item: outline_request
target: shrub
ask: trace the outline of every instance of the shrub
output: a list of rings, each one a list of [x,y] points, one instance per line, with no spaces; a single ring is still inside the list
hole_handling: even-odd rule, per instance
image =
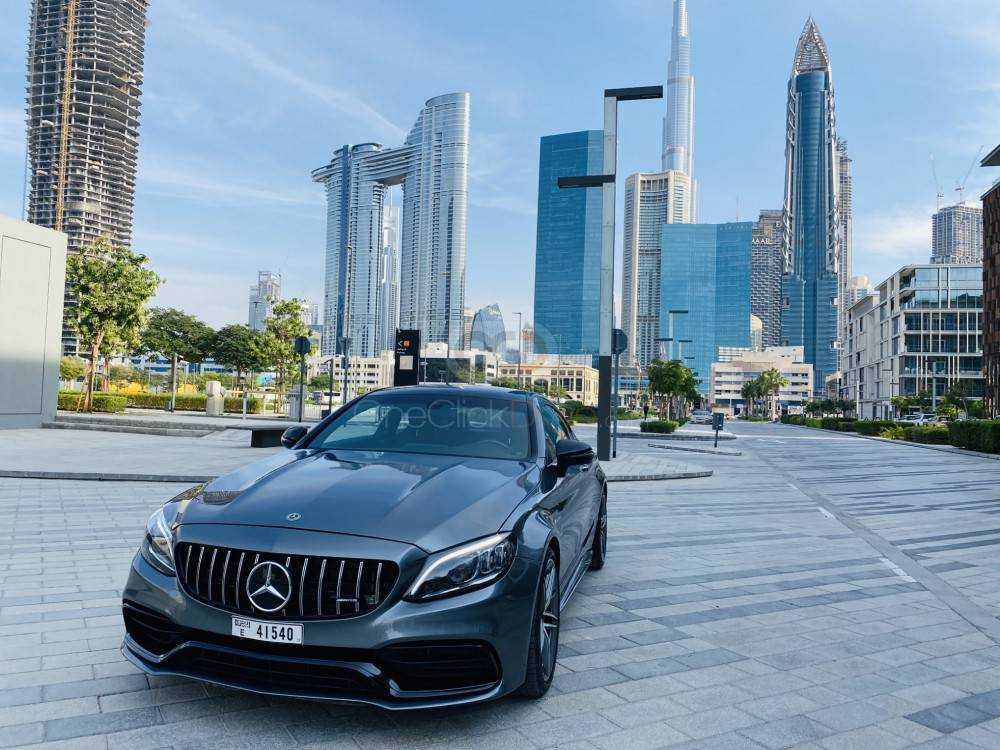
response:
[[[669,434],[676,430],[678,426],[677,422],[670,420],[649,420],[640,423],[640,430],[644,432],[664,434]]]
[[[897,426],[895,422],[882,420],[860,420],[855,423],[855,430],[859,435],[876,436],[880,435],[883,431]]]
[[[113,413],[124,412],[126,405],[126,398],[120,395],[98,392],[93,392],[92,397],[92,412]],[[78,411],[84,401],[85,393],[73,391],[63,391],[58,393],[57,402],[57,408],[63,410]]]
[[[793,414],[785,414],[781,416],[780,421],[785,424],[797,425],[801,426],[805,424],[805,418],[803,415]]]
[[[880,430],[879,437],[894,440],[902,440],[907,438],[907,431],[901,426],[894,425]]]
[[[128,406],[133,408],[166,409],[170,401],[170,394],[155,394],[141,393],[139,394],[130,394],[126,397]],[[206,407],[207,397],[203,395],[177,395],[176,400],[176,410],[204,411]],[[224,401],[224,411],[228,413],[242,413],[243,397],[227,397]],[[256,414],[261,412],[261,399],[250,397],[247,402],[247,412]]]
[[[946,445],[950,444],[950,433],[948,427],[940,425],[929,425],[925,426],[914,426],[906,428],[906,439],[918,443]]]
[[[947,427],[952,445],[970,450],[993,453],[1000,453],[1000,420],[966,420],[953,422]]]

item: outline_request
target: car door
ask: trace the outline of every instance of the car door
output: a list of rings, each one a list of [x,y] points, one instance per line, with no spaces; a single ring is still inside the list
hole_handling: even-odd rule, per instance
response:
[[[570,467],[564,476],[556,478],[554,485],[542,503],[549,512],[560,544],[560,580],[562,589],[567,587],[572,581],[579,559],[583,537],[581,533],[580,498],[584,483],[582,479],[587,474],[579,467]],[[545,450],[547,463],[555,465],[556,445],[559,440],[571,436],[557,411],[549,402],[543,399],[537,399],[545,435]]]
[[[572,502],[575,514],[579,516],[577,522],[580,528],[581,554],[588,550],[592,539],[591,533],[595,526],[603,496],[603,489],[596,469],[598,462],[595,454],[589,465],[584,466],[572,467],[571,471],[575,470],[578,474],[579,486],[575,492]],[[578,439],[569,424],[560,412],[559,416],[565,431],[570,439]]]

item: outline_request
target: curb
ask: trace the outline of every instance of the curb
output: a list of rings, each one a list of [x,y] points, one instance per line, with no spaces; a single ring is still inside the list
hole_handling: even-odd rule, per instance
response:
[[[648,447],[689,452],[717,455],[732,456],[742,456],[742,452],[735,450],[727,450],[719,448],[700,448],[687,446],[673,445],[668,445],[657,443],[647,443]]]
[[[656,474],[634,475],[614,475],[606,474],[606,481],[611,482],[642,481],[656,481],[676,479],[685,479],[711,477],[715,472],[711,470],[705,470],[703,471],[692,471]]]
[[[714,441],[714,434],[707,434],[703,436],[699,434],[686,433],[678,434],[677,432],[664,434],[645,432],[626,433],[618,432],[618,438],[637,439],[677,440],[684,441]],[[730,433],[720,433],[719,438],[720,441],[737,440],[736,436]]]
[[[85,422],[45,422],[41,425],[43,429],[93,431],[162,436],[199,438],[224,431],[212,428],[200,429],[169,427],[152,427],[110,423],[104,424]]]
[[[213,480],[217,476],[203,475],[172,475],[78,472],[55,472],[24,470],[6,470],[0,469],[0,478],[11,478],[57,480],[100,481],[119,482],[151,482],[195,484]]]

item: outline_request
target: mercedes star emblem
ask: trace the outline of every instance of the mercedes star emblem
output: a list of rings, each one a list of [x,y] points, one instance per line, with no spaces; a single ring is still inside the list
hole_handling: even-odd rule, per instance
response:
[[[286,518],[289,521],[296,521],[300,519],[301,515],[298,513],[293,512],[287,515]]]
[[[248,598],[257,610],[269,613],[275,612],[283,608],[291,598],[292,590],[292,584],[289,572],[283,565],[272,561],[265,561],[259,563],[252,568],[248,576],[245,587]]]

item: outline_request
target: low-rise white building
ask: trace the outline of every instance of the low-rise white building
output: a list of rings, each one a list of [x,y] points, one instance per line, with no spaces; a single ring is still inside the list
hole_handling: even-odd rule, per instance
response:
[[[711,364],[709,391],[709,401],[713,409],[729,414],[742,413],[747,407],[741,391],[743,386],[771,368],[778,370],[788,383],[780,389],[778,396],[778,407],[785,410],[797,410],[813,396],[813,368],[811,364],[803,362],[804,350],[801,346],[791,347],[767,347],[762,351],[753,351],[749,349],[720,348],[720,361]]]
[[[918,264],[905,266],[877,286],[873,294],[847,309],[845,325],[846,340],[841,355],[842,386],[841,397],[853,403],[859,417],[865,419],[888,419],[893,417],[892,397],[911,396],[926,392],[934,403],[957,382],[966,382],[970,398],[981,398],[983,394],[982,354],[983,320],[983,278],[981,265],[957,264]]]

